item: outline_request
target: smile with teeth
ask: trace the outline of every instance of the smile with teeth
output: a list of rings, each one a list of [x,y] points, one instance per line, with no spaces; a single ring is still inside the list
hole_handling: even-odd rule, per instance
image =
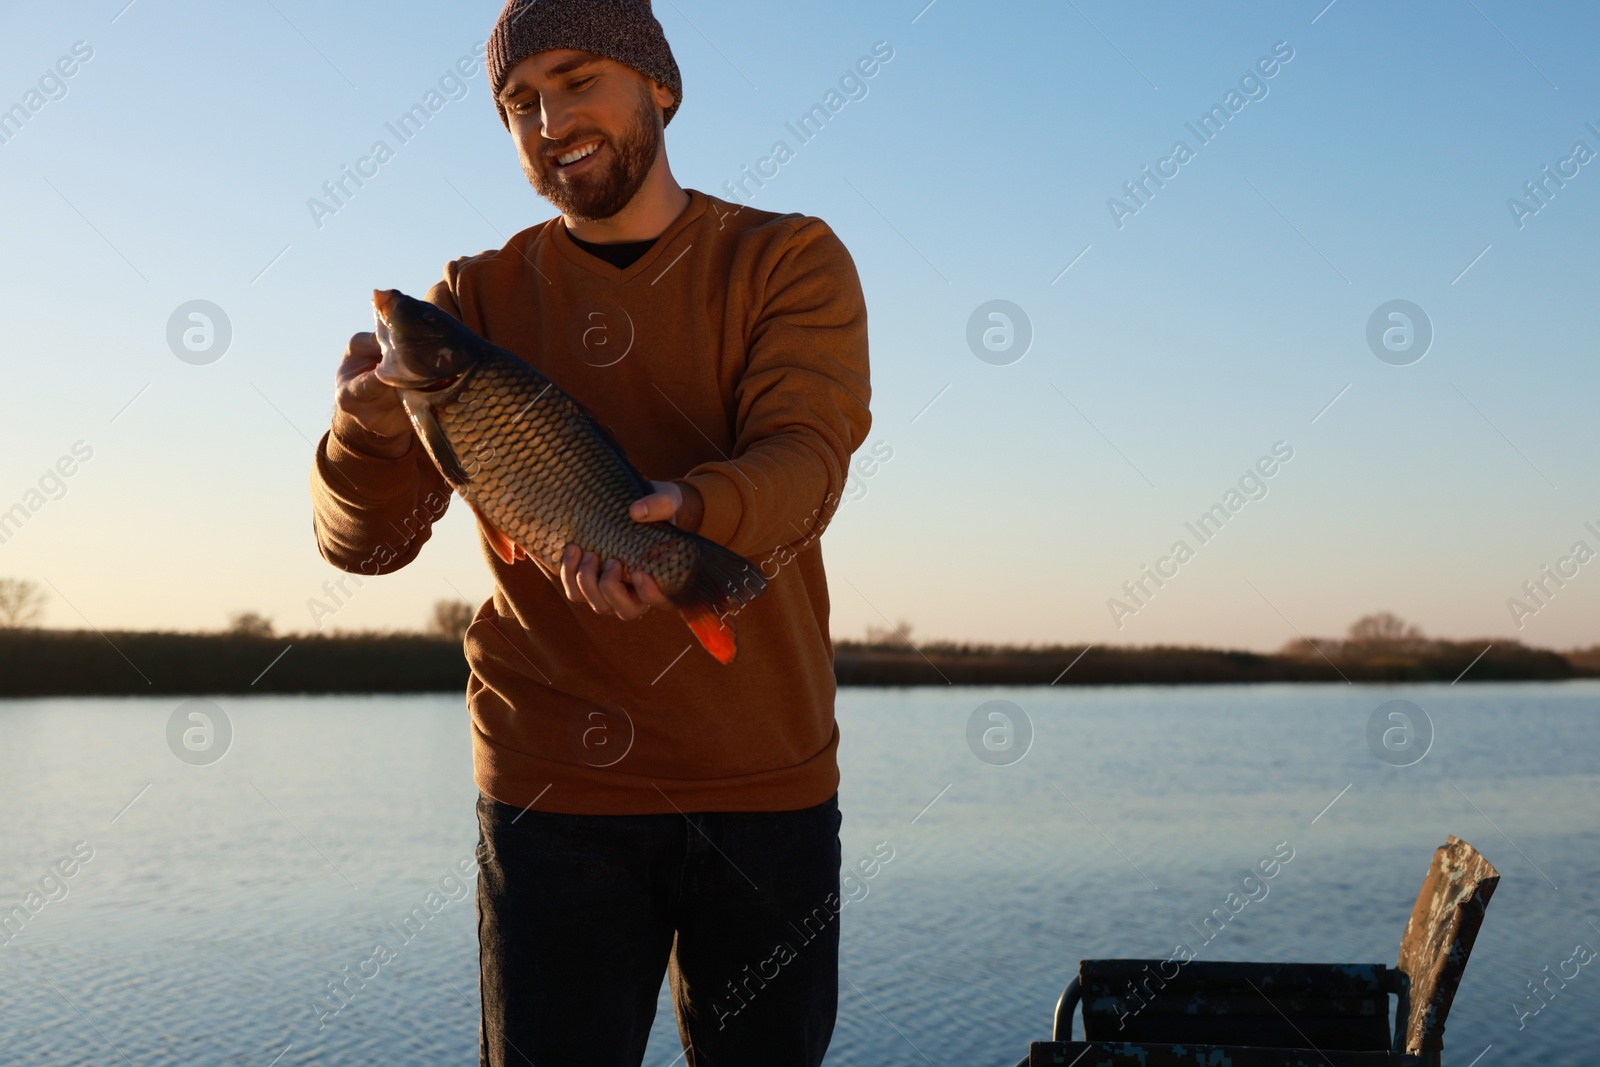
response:
[[[592,154],[600,148],[602,143],[598,140],[587,144],[556,157],[556,161],[559,165],[566,166],[578,161]]]

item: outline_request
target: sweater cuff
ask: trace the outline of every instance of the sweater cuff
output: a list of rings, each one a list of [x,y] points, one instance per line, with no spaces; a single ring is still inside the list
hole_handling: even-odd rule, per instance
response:
[[[403,493],[410,483],[404,472],[411,471],[417,460],[418,443],[413,432],[406,452],[392,458],[378,452],[384,442],[393,440],[373,433],[362,427],[343,411],[336,411],[326,438],[325,453],[329,464],[353,484],[368,489],[395,484]]]
[[[728,475],[715,471],[704,471],[678,480],[698,492],[702,501],[702,515],[694,532],[700,536],[724,546],[732,539],[742,521],[743,505],[739,491]]]
[[[391,455],[388,450],[395,438],[378,435],[364,428],[345,411],[336,409],[333,415],[331,426],[332,436],[347,452],[380,459],[397,459],[409,456],[415,444],[415,433],[407,429],[408,449],[398,455]]]

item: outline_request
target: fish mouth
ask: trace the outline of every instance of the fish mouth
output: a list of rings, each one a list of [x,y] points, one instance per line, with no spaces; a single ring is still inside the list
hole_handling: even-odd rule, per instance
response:
[[[405,392],[431,394],[452,392],[471,376],[477,365],[472,361],[463,369],[446,375],[428,368],[426,359],[419,368],[414,352],[409,358],[406,350],[437,343],[436,357],[447,360],[453,353],[446,345],[447,336],[439,335],[419,341],[407,341],[396,337],[397,329],[391,322],[402,307],[403,293],[392,290],[374,290],[373,299],[375,324],[374,335],[380,349],[381,357],[373,372],[378,381]]]
[[[413,391],[426,393],[441,392],[449,389],[463,380],[469,372],[463,372],[422,384],[417,384],[406,387]]]
[[[374,369],[374,375],[380,382],[396,388],[426,391],[451,384],[453,380],[438,381],[417,374],[407,366],[396,343],[388,320],[400,296],[397,290],[373,290],[373,301],[375,325],[374,333],[382,355],[378,364]]]
[[[430,378],[414,375],[392,363],[390,357],[387,353],[374,370],[374,376],[381,382],[397,389],[414,392],[430,393],[444,391],[461,382],[470,373],[465,371],[443,378]]]

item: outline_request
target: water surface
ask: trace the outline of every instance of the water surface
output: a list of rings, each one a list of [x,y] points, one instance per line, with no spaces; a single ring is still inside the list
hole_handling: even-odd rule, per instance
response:
[[[1476,844],[1503,872],[1446,1034],[1446,1063],[1575,1065],[1590,1062],[1600,966],[1586,966],[1534,1015],[1527,983],[1554,974],[1579,944],[1600,948],[1600,774],[1600,684],[1492,685],[846,690],[840,696],[844,863],[890,846],[895,858],[856,885],[842,914],[841,1008],[829,1065],[1012,1065],[1048,1033],[1054,1002],[1082,957],[1169,956],[1181,940],[1208,958],[1390,963],[1433,849],[1451,832]],[[477,1053],[475,910],[448,874],[473,854],[476,832],[466,714],[458,696],[217,698],[235,728],[228,755],[210,767],[182,764],[167,747],[166,722],[179,699],[0,701],[0,912],[36,891],[51,899],[0,950],[0,1064],[473,1064]],[[1433,747],[1412,767],[1381,763],[1367,744],[1367,722],[1380,703],[1411,699],[1434,723]],[[1025,757],[1005,767],[981,761],[967,740],[973,710],[992,698],[1014,701],[1034,733]],[[1294,852],[1261,897],[1203,942],[1204,920],[1273,849]],[[326,984],[367,961],[377,940],[400,947],[349,1005],[329,1016]],[[682,1062],[668,1002],[662,998],[646,1066]],[[394,926],[432,893],[443,906],[402,941]],[[74,848],[93,857],[57,883],[50,876]]]

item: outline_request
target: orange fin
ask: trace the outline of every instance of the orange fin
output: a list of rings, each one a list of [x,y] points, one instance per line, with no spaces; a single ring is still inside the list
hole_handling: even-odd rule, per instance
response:
[[[768,583],[757,568],[742,557],[723,546],[689,533],[689,538],[697,542],[698,557],[682,589],[670,598],[703,647],[723,665],[731,663],[737,651],[736,613],[763,593]]]
[[[737,639],[736,620],[730,615],[722,618],[710,604],[697,603],[680,606],[679,612],[703,647],[720,663],[725,665],[731,663],[737,652]]]
[[[490,545],[494,552],[504,563],[511,565],[518,559],[528,558],[528,554],[490,521],[476,505],[469,502]]]

